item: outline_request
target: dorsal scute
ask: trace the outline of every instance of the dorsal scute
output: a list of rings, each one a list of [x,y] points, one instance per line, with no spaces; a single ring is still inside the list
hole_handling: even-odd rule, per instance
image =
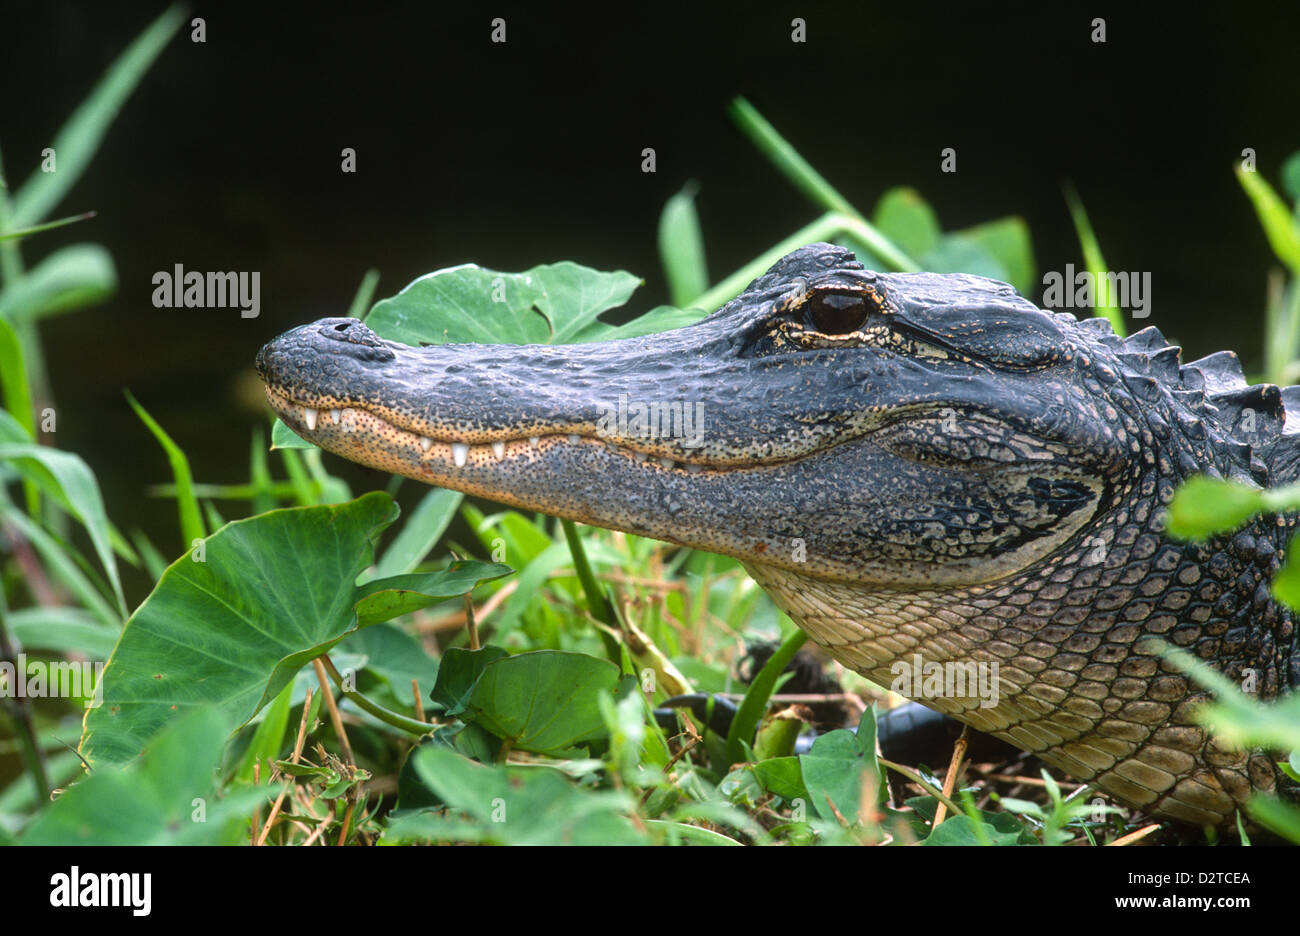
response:
[[[1133,352],[1156,352],[1171,347],[1159,329],[1154,326],[1148,326],[1128,337],[1124,342],[1126,350]]]
[[[1120,365],[1124,384],[1138,401],[1151,402],[1151,380],[1165,387],[1175,405],[1174,419],[1185,437],[1196,443],[1207,439],[1218,452],[1218,467],[1212,464],[1202,465],[1199,471],[1257,485],[1275,485],[1300,478],[1300,387],[1280,388],[1272,384],[1248,384],[1238,355],[1230,350],[1217,352],[1182,365],[1180,347],[1169,343],[1157,327],[1147,327],[1126,338],[1118,339],[1106,319],[1094,318],[1080,321],[1077,327],[1111,351]]]
[[[1286,417],[1282,395],[1278,387],[1272,384],[1257,384],[1213,395],[1211,399],[1219,412],[1219,423],[1233,437],[1250,443],[1257,448],[1273,441],[1281,435]]]
[[[1202,389],[1212,395],[1228,392],[1242,388],[1248,385],[1237,354],[1231,351],[1220,351],[1184,365],[1182,369],[1183,385],[1189,388]]]

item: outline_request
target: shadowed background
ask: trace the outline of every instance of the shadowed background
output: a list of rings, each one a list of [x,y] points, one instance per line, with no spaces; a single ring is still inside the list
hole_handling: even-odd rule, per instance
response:
[[[98,211],[92,221],[30,239],[22,247],[29,266],[61,245],[89,240],[107,246],[117,264],[120,291],[110,302],[42,324],[58,415],[58,445],[84,456],[100,477],[111,517],[125,529],[140,525],[169,557],[180,548],[173,502],[146,496],[145,485],[171,480],[165,457],[121,396],[128,386],[187,452],[199,482],[245,482],[251,430],[269,418],[252,375],[252,357],[264,342],[292,326],[345,311],[367,267],[382,273],[377,296],[390,295],[422,273],[466,261],[512,272],[567,258],[600,269],[626,269],[646,279],[631,305],[638,313],[668,300],[655,246],[658,216],[667,198],[695,179],[711,278],[718,280],[819,214],[745,139],[726,116],[727,101],[742,93],[866,215],[887,187],[911,184],[934,206],[946,231],[1016,213],[1029,223],[1040,273],[1083,260],[1060,190],[1066,179],[1077,185],[1111,268],[1152,272],[1151,323],[1187,347],[1187,359],[1227,347],[1240,351],[1248,371],[1259,363],[1267,270],[1277,264],[1231,166],[1251,146],[1269,180],[1300,142],[1292,37],[1299,18],[1294,8],[1250,16],[1218,8],[1169,22],[1153,13],[1101,8],[1022,12],[800,4],[755,11],[701,9],[560,13],[519,4],[471,12],[434,4],[406,9],[307,6],[279,10],[235,3],[192,10],[208,24],[205,45],[182,28],[115,121],[90,169],[54,214]],[[25,181],[61,123],[163,5],[52,2],[6,4],[0,38],[0,139],[11,189]],[[261,272],[261,316],[242,320],[237,309],[155,309],[151,276],[178,263],[188,270]],[[384,477],[328,456],[328,466],[360,491],[384,484]],[[1107,17],[1108,43],[1090,42],[1092,17]],[[507,44],[489,42],[493,16],[507,19]],[[807,19],[808,42],[789,41],[793,16]],[[943,148],[957,150],[958,173],[938,171]],[[357,150],[357,173],[339,171],[343,147]],[[657,173],[640,172],[644,147],[656,149]],[[220,503],[228,519],[242,515],[243,505]],[[132,580],[133,604],[147,583]]]

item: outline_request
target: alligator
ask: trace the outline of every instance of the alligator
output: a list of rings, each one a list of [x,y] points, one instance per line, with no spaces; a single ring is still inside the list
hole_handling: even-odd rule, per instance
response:
[[[1152,327],[1121,340],[1104,320],[1042,310],[1004,283],[972,275],[869,272],[847,248],[816,243],[787,255],[719,310],[693,325],[649,336],[565,346],[450,344],[414,347],[382,339],[358,319],[328,318],[288,332],[263,347],[255,361],[273,410],[301,436],[352,461],[509,505],[736,557],[779,606],[837,660],[881,685],[895,684],[902,665],[977,667],[997,677],[993,699],[912,687],[918,701],[1001,738],[1148,815],[1204,825],[1227,824],[1250,794],[1288,786],[1269,751],[1237,749],[1211,735],[1192,715],[1207,694],[1163,653],[1182,647],[1270,701],[1300,683],[1295,616],[1269,593],[1297,518],[1258,516],[1237,532],[1205,542],[1178,542],[1166,534],[1167,508],[1180,481],[1196,473],[1266,487],[1299,476],[1300,389],[1248,384],[1235,354],[1223,351],[1190,363]],[[634,419],[614,424],[614,408],[643,414],[637,403],[704,417],[701,431],[652,431]]]

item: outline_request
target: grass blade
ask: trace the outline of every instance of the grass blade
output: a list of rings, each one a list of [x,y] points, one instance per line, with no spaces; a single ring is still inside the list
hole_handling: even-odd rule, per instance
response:
[[[752,739],[779,677],[798,651],[808,639],[808,634],[797,628],[773,654],[753,680],[733,720],[727,741],[727,756],[731,764],[742,762],[745,757],[743,745]]]
[[[79,179],[90,163],[110,125],[132,92],[184,20],[186,11],[177,4],[167,9],[117,58],[91,94],[60,129],[52,144],[58,163],[58,172],[43,172],[38,168],[15,195],[11,223],[14,228],[26,228],[41,222]]]
[[[347,312],[348,317],[362,319],[372,305],[375,291],[380,278],[379,272],[371,267],[364,275]]]
[[[177,488],[177,501],[180,527],[185,550],[189,550],[195,540],[203,539],[206,535],[193,485],[192,476],[187,457],[165,431],[128,391],[124,391],[126,398],[138,416],[150,430],[167,454]]]
[[[1276,255],[1295,275],[1300,276],[1300,229],[1285,203],[1268,182],[1257,172],[1247,172],[1238,167],[1236,173],[1239,182],[1251,200],[1270,245]]]
[[[89,211],[81,214],[67,217],[17,230],[13,230],[0,233],[0,241],[23,239],[32,235],[59,228],[68,225],[93,218],[98,214],[94,211]]]
[[[658,242],[660,257],[669,286],[671,302],[681,308],[707,290],[709,284],[702,233],[694,201],[698,187],[693,181],[667,201],[660,218],[658,230]]]
[[[862,230],[857,234],[871,250],[896,270],[914,272],[920,269],[917,263],[865,219],[863,215],[805,160],[791,144],[743,97],[736,97],[729,108],[731,115],[741,129],[783,174],[815,203],[826,210],[851,217],[862,225]]]
[[[1116,336],[1125,337],[1127,333],[1121,311],[1110,302],[1108,269],[1083,204],[1072,185],[1067,185],[1064,192],[1084,256],[1085,264],[1095,283],[1096,315],[1108,319]],[[1102,299],[1102,291],[1106,291],[1106,298]],[[1069,289],[1074,284],[1066,284]]]

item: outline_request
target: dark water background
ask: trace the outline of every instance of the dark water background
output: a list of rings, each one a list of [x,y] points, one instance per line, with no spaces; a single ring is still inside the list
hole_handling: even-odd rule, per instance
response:
[[[1111,268],[1153,273],[1153,322],[1186,346],[1188,358],[1231,346],[1258,367],[1267,269],[1277,264],[1231,169],[1244,147],[1253,147],[1269,180],[1300,142],[1296,4],[1188,8],[1172,19],[1168,5],[1061,7],[1025,13],[998,5],[777,4],[768,10],[630,5],[561,13],[522,3],[470,10],[442,5],[222,5],[193,10],[207,21],[206,45],[179,33],[114,123],[93,166],[56,213],[98,210],[96,220],[26,242],[28,265],[63,244],[94,240],[111,250],[121,279],[118,295],[107,304],[46,322],[43,329],[58,409],[58,444],[85,457],[98,474],[115,522],[142,528],[171,556],[180,550],[173,505],[146,495],[145,485],[170,480],[165,457],[122,399],[128,386],[186,451],[201,482],[245,482],[250,434],[267,416],[252,387],[251,361],[260,344],[291,326],[344,311],[366,268],[379,268],[381,297],[426,272],[468,260],[508,272],[567,258],[601,269],[628,269],[647,280],[632,302],[639,311],[668,300],[656,252],[656,223],[665,200],[694,179],[713,278],[724,276],[819,214],[770,167],[725,116],[726,102],[743,93],[860,209],[868,213],[888,186],[912,184],[935,206],[947,230],[1019,212],[1030,224],[1040,273],[1082,261],[1060,190],[1065,179],[1079,187]],[[50,2],[3,3],[0,20],[0,139],[12,188],[26,179],[61,123],[162,5]],[[234,310],[155,309],[151,276],[178,263],[191,270],[260,270],[262,313],[250,321]],[[326,456],[358,493],[386,479]],[[808,43],[789,42],[791,17],[808,19]],[[1091,18],[1107,17],[1109,42],[1089,42]],[[488,42],[493,16],[507,18],[507,44]],[[340,174],[340,149],[357,149],[359,172]],[[957,149],[959,173],[939,173],[939,152]],[[657,149],[658,173],[640,172],[641,149]]]

